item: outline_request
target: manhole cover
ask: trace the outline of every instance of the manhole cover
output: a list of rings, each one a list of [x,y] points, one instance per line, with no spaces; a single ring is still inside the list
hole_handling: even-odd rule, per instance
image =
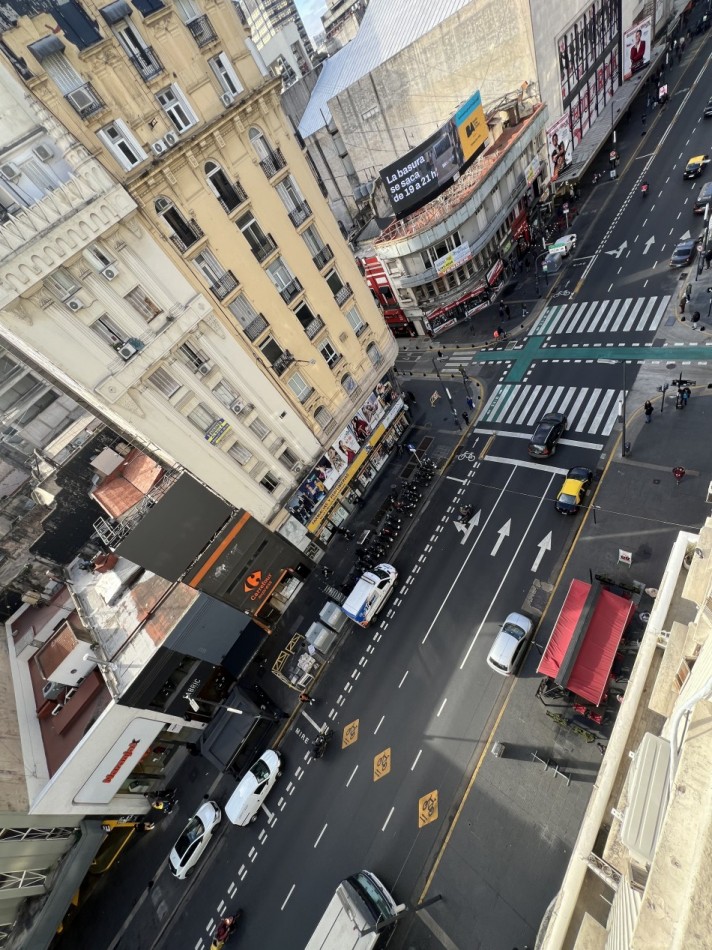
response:
[[[661,480],[657,478],[654,478],[653,480],[653,484],[656,485],[660,484]]]

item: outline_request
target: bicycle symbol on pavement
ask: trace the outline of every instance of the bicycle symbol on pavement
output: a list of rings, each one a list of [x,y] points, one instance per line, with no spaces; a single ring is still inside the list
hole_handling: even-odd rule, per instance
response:
[[[373,781],[376,781],[390,773],[391,767],[391,749],[389,748],[374,756],[373,775]]]
[[[359,720],[357,719],[344,726],[342,737],[342,749],[344,749],[358,740],[359,724]]]
[[[472,462],[477,461],[477,456],[474,452],[466,451],[457,456],[458,461],[463,461],[463,460]]]
[[[438,791],[435,790],[419,799],[419,807],[418,826],[421,828],[438,819]]]

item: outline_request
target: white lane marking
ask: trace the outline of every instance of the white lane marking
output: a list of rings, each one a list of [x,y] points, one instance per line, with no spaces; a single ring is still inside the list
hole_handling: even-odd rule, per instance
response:
[[[359,767],[360,766],[356,765],[346,783],[346,787],[350,787],[349,786]]]
[[[293,884],[288,893],[286,898],[281,906],[281,910],[283,911],[292,894],[295,889],[295,885]]]
[[[384,716],[382,716],[379,722],[374,731],[374,735],[378,732],[385,718],[385,714]]]
[[[415,768],[420,758],[422,753],[422,749],[420,749],[417,754],[413,763],[411,767],[412,772]]]
[[[320,841],[328,826],[328,822],[327,824],[325,824],[322,830],[316,840],[313,847],[316,849]]]
[[[401,688],[407,677],[409,671],[406,671],[397,687]]]
[[[207,931],[210,935],[211,934],[215,926],[215,922],[214,918],[211,918],[206,926],[206,933]]]
[[[463,479],[457,478],[453,476],[448,475],[445,479],[450,480],[463,484],[465,484],[465,480]]]
[[[476,642],[495,601],[504,585],[522,547],[537,516],[539,511],[545,500],[547,500],[549,490],[554,480],[553,474],[548,485],[531,517],[529,524],[523,534],[520,542],[511,560],[510,565],[503,575],[499,585],[493,596],[493,597],[473,638],[460,666],[460,670],[463,669]]]
[[[393,806],[390,811],[382,828],[382,833],[386,828],[394,812],[395,808],[395,806]]]
[[[436,715],[439,718],[447,702],[447,698],[445,698],[442,703]]]
[[[220,916],[220,917],[224,916],[224,912],[227,906],[226,902],[223,900],[221,900],[217,907],[217,912]]]
[[[424,637],[421,643],[425,643],[443,611],[448,600],[476,547],[496,509],[499,504],[505,496],[510,482],[514,476],[516,470],[514,467],[511,473],[502,489],[499,497],[491,508],[488,516],[478,534],[476,539],[464,560],[460,569],[456,575]]]
[[[529,468],[540,471],[551,472],[562,475],[567,475],[568,469],[551,466],[546,466],[541,463],[525,460],[517,460],[509,458],[494,456],[488,456],[486,461],[508,465],[515,468],[520,467]]]

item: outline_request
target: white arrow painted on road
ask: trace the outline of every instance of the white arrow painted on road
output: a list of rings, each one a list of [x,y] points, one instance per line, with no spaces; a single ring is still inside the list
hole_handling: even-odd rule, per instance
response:
[[[651,234],[651,236],[646,242],[644,247],[643,254],[647,254],[647,253],[649,249],[655,242],[655,238]]]
[[[536,572],[538,569],[545,553],[551,550],[552,535],[551,531],[538,543],[539,551],[533,562],[531,569],[532,572]]]
[[[481,510],[478,510],[473,516],[467,526],[460,521],[456,520],[453,522],[456,530],[462,533],[463,537],[460,543],[465,544],[473,528],[479,525]]]
[[[624,241],[617,250],[611,250],[604,252],[607,254],[619,258],[625,249],[627,249],[628,245],[627,241]]]
[[[499,536],[491,552],[491,556],[495,556],[504,540],[504,539],[510,535],[511,519],[509,519],[498,531]]]

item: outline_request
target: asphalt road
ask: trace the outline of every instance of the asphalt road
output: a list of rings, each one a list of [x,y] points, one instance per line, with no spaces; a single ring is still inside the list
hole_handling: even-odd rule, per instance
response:
[[[673,71],[671,104],[650,114],[637,148],[623,155],[618,182],[602,184],[596,215],[578,220],[579,243],[551,299],[552,308],[530,332],[539,342],[528,358],[524,340],[521,360],[500,353],[483,411],[461,454],[437,482],[397,563],[400,574],[396,592],[381,618],[368,630],[354,630],[319,685],[320,704],[305,711],[283,745],[286,769],[257,821],[247,829],[233,828],[225,820],[214,846],[192,881],[181,885],[162,873],[159,887],[170,913],[159,945],[203,949],[220,914],[239,906],[246,909],[236,944],[257,950],[298,950],[304,946],[339,880],[362,866],[375,870],[404,902],[416,900],[512,681],[491,673],[484,659],[505,614],[523,607],[535,580],[553,583],[576,530],[577,519],[558,516],[552,504],[566,470],[574,464],[600,468],[601,452],[614,431],[623,387],[622,365],[599,361],[624,357],[664,337],[670,304],[681,276],[666,265],[675,242],[688,231],[696,237],[703,225],[690,206],[712,168],[692,183],[682,179],[687,157],[711,150],[710,131],[701,117],[709,86],[708,43],[697,42],[683,67]],[[530,464],[525,442],[541,413],[562,405],[570,420],[570,430],[551,461]],[[543,915],[563,873],[564,848],[552,861],[542,862],[528,916]],[[497,914],[516,913],[520,882],[503,878],[492,833],[485,838],[492,851],[488,886],[503,896]],[[497,942],[497,920],[490,915],[485,937],[472,931],[471,945],[511,949],[511,932],[503,925]],[[311,761],[308,744],[323,720],[335,727],[336,735],[323,760]],[[468,534],[454,527],[456,507],[467,502],[479,513]],[[118,947],[155,947],[155,936],[128,930]],[[537,846],[532,821],[519,816],[508,828],[519,836]],[[642,355],[627,366],[626,390],[631,390]],[[652,185],[648,199],[641,198],[638,184],[644,175]],[[459,880],[459,901],[467,901],[467,880]],[[496,825],[506,851],[507,824]]]

